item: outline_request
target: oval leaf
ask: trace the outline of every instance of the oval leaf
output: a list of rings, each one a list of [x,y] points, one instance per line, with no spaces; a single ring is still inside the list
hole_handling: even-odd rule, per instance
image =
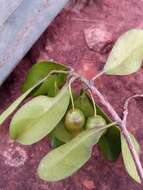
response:
[[[65,143],[61,141],[54,136],[53,136],[49,134],[48,137],[48,139],[52,148],[54,149],[64,144]]]
[[[39,90],[38,88],[34,94],[34,96],[45,95],[50,96],[48,97],[53,97],[57,95],[58,94],[60,85],[59,86],[58,78],[56,78],[60,75],[55,75],[51,76],[45,81],[43,83],[39,88]],[[64,82],[63,83],[64,85]]]
[[[80,96],[76,97],[74,101],[75,107],[80,109],[84,114],[86,118],[87,118],[94,115],[94,111],[93,106],[90,100],[86,94],[84,93],[83,92]]]
[[[44,62],[39,62],[33,65],[31,69],[30,69],[28,73],[25,81],[22,87],[22,92],[24,92],[30,88],[46,76],[47,76],[48,73],[54,70],[65,70],[66,72],[67,68],[63,65],[55,62],[49,61],[42,61]],[[40,87],[35,90],[34,95],[35,96],[39,95],[43,95],[54,96],[55,94],[55,92],[53,91],[55,88],[55,82],[57,86],[60,87],[64,84],[66,76],[67,75],[60,73],[62,74],[59,74],[49,77]]]
[[[122,155],[124,164],[126,169],[128,173],[136,182],[141,183],[141,181],[136,168],[135,164],[130,151],[127,144],[125,139],[123,135],[121,135],[121,139],[122,151]],[[130,133],[131,140],[132,138],[132,144],[133,142],[137,152],[140,153],[140,147],[137,141],[133,135],[131,134]]]
[[[116,161],[118,158],[120,154],[121,150],[121,145],[120,134],[120,130],[115,126],[113,126],[109,128],[105,134],[105,135],[102,136],[98,144],[99,144],[99,146],[105,158],[111,161]]]
[[[65,178],[71,175],[75,172],[82,166],[86,163],[91,156],[91,154],[92,146],[97,143],[99,139],[103,133],[106,127],[102,129],[95,129],[87,130],[82,132],[72,140],[56,149],[53,150],[44,157],[41,161],[38,168],[38,174],[41,179],[49,181],[57,181]]]
[[[57,138],[59,141],[66,143],[72,139],[72,135],[68,132],[64,126],[64,122],[62,120],[54,129],[51,133],[50,135],[53,137]]]
[[[44,96],[41,96],[34,98],[23,106],[15,115],[12,120],[10,126],[10,136],[22,144],[32,144],[40,140],[53,130],[53,129],[60,121],[64,115],[68,107],[69,103],[70,96],[69,93],[68,88],[69,87],[65,86],[56,97],[52,98]]]
[[[107,60],[107,62],[104,68],[104,72],[107,74],[112,75],[127,75],[135,72],[138,71],[141,66],[143,57],[143,30],[141,29],[132,29],[123,34],[117,41],[114,46]]]

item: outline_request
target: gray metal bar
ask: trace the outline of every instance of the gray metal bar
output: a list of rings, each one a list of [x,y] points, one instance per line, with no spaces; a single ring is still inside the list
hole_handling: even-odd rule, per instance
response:
[[[13,12],[0,28],[0,86],[4,80],[13,69],[14,69],[16,65],[23,57],[32,46],[39,37],[44,31],[51,22],[61,10],[65,5],[68,1],[69,0],[23,0],[16,10]]]
[[[13,10],[16,10],[23,0],[0,0],[0,28],[3,24],[12,13],[13,12],[15,11]]]

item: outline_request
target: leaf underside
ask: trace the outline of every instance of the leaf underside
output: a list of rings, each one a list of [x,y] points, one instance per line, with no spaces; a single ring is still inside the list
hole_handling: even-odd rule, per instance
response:
[[[35,98],[34,98],[23,106],[18,111],[14,116],[11,122],[10,127],[10,136],[17,141],[22,144],[29,145],[37,142],[49,134],[60,121],[64,115],[68,107],[69,103],[70,96],[69,94],[68,87],[64,86],[57,96],[53,98],[48,97],[44,96],[39,96]]]
[[[110,54],[104,67],[104,72],[109,75],[128,75],[137,71],[138,71],[141,66],[143,57],[143,30],[141,29],[133,29],[126,32],[122,35],[119,38],[115,44]]]
[[[135,164],[130,151],[125,139],[123,135],[121,135],[121,139],[122,151],[122,155],[124,164],[126,169],[128,173],[136,182],[141,183],[141,181],[136,168]],[[140,147],[137,141],[134,136],[130,133],[130,135],[132,142],[134,145],[138,154],[140,153]]]
[[[77,136],[73,139],[67,143],[53,150],[44,157],[41,161],[38,168],[38,174],[41,179],[49,181],[57,181],[65,178],[71,175],[84,165],[89,159],[91,156],[91,151],[94,144],[96,144],[103,133],[106,127],[104,129],[100,130],[95,129],[87,130],[82,132]]]
[[[64,143],[66,143],[72,139],[72,135],[68,132],[64,126],[64,121],[62,121],[59,123],[58,124],[53,130],[50,135],[53,137],[57,138],[58,140]]]

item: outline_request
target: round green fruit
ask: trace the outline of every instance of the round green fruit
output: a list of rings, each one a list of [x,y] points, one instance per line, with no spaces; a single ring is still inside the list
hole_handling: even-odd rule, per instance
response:
[[[68,129],[70,131],[81,131],[81,130],[83,127],[85,123],[85,118],[83,112],[79,109],[72,109],[68,111],[65,118],[65,125],[66,129]]]
[[[87,119],[86,125],[86,129],[99,128],[102,126],[105,126],[106,125],[106,121],[105,120],[102,116],[98,115],[94,116],[92,116]]]

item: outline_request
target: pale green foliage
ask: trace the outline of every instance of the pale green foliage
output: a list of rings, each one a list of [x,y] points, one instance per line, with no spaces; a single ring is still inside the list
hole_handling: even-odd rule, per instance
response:
[[[50,75],[49,73],[45,78],[36,83],[34,86],[30,88],[23,94],[12,103],[0,116],[0,125],[6,120],[8,116],[14,112],[14,111],[26,97],[39,85],[47,79]]]
[[[121,35],[115,44],[107,60],[107,62],[104,68],[104,72],[107,74],[112,75],[127,75],[135,72],[138,71],[141,66],[143,57],[143,30],[141,29],[132,29]]]
[[[58,71],[62,70],[66,71],[68,69],[63,65],[55,62],[49,61],[41,61],[43,62],[39,62],[35,64],[34,64],[28,72],[26,78],[26,79],[22,87],[22,91],[24,92],[26,91],[34,85],[45,77],[52,71],[54,70]],[[63,73],[56,75],[48,77],[40,87],[35,90],[34,95],[49,95],[54,96],[55,92],[55,83],[57,87],[58,87],[64,84],[65,78],[65,74],[61,74]]]
[[[72,139],[72,135],[68,132],[64,126],[64,122],[62,121],[61,121],[52,132],[51,135],[56,138],[62,142],[66,143],[67,142]]]
[[[125,167],[128,173],[136,182],[141,183],[141,181],[136,168],[135,164],[130,151],[125,139],[123,135],[121,135],[121,139],[122,155]],[[134,136],[130,133],[130,136],[135,147],[137,152],[138,152],[139,155],[140,152],[140,147],[137,141]]]
[[[75,172],[82,166],[86,163],[91,156],[91,153],[93,145],[96,144],[103,133],[106,127],[105,127],[101,129],[93,129],[87,130],[82,132],[72,140],[56,149],[53,150],[44,157],[40,163],[39,167],[38,168],[38,174],[40,178],[49,181],[57,181],[65,178],[71,175]]]
[[[58,124],[64,115],[67,109],[68,108],[70,95],[69,94],[68,88],[69,87],[65,86],[56,97],[52,98],[44,96],[39,96],[35,98],[34,98],[23,106],[15,115],[12,120],[10,126],[10,136],[14,139],[22,144],[32,144],[40,140],[52,131],[54,127]]]
[[[4,111],[0,116],[0,126],[7,118],[19,105],[28,95],[32,90],[34,88],[32,88],[27,91],[21,96],[17,99],[16,100],[14,103],[9,106],[9,108]]]

